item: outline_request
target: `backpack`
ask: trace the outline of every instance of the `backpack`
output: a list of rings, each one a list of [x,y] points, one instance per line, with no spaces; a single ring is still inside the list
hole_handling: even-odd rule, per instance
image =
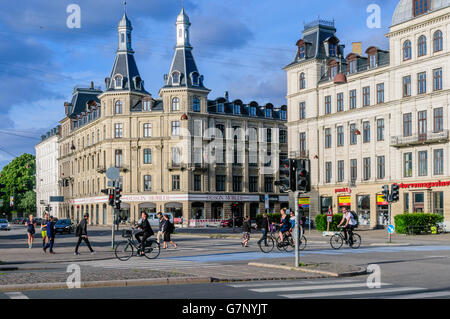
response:
[[[353,218],[356,222],[358,221],[358,217],[356,213],[357,212],[351,211],[350,212]]]
[[[168,221],[168,231],[170,234],[174,233],[174,224],[172,222]]]

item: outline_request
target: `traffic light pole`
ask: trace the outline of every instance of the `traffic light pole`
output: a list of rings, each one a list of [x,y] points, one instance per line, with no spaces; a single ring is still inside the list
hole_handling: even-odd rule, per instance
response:
[[[299,208],[299,191],[295,191],[294,193],[295,203],[295,227],[294,231],[295,241],[294,239],[295,245],[295,267],[299,267],[300,263],[299,246],[300,230],[299,223],[300,225]]]
[[[115,206],[116,205],[112,206],[113,210],[112,226],[111,245],[111,249],[114,249],[115,233],[115,228],[116,214],[116,210]],[[115,194],[115,187],[116,183],[117,182],[113,181],[113,194]],[[114,197],[115,199],[115,195],[113,195]]]
[[[393,203],[389,202],[388,209],[389,223],[388,228],[389,226],[390,224],[391,226],[391,208],[392,204]],[[391,243],[391,235],[392,235],[389,231],[389,243]]]

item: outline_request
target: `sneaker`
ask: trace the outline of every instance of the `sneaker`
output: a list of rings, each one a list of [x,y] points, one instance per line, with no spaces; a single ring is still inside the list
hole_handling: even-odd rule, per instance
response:
[[[80,253],[76,252],[75,251],[74,255],[80,255]]]
[[[47,249],[47,248],[44,247],[43,250],[45,254]]]
[[[96,254],[96,251],[92,251],[91,254],[92,255]]]

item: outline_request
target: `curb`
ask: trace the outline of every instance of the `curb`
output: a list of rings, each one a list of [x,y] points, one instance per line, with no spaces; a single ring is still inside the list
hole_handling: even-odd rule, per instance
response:
[[[353,276],[362,275],[367,273],[367,269],[362,267],[361,266],[359,271],[358,271],[343,273],[330,272],[326,271],[309,269],[301,268],[297,268],[289,266],[275,265],[271,264],[257,263],[251,262],[247,265],[252,266],[270,268],[280,269],[284,270],[295,271],[314,273],[324,275],[330,277],[348,277]]]
[[[107,281],[92,281],[82,282],[80,288],[89,288],[112,287],[148,286],[155,285],[178,284],[185,284],[208,283],[212,283],[212,278],[208,277],[169,277],[165,278],[138,279]],[[32,290],[75,289],[77,288],[68,288],[67,283],[60,283],[45,283],[27,284],[5,285],[0,285],[0,291],[6,292]]]

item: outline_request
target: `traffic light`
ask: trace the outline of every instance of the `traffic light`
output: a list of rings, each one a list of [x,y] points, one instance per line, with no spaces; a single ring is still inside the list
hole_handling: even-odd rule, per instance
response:
[[[121,200],[120,201],[121,195],[121,191],[120,187],[116,187],[114,193],[114,203],[116,208],[120,210]]]
[[[398,184],[392,184],[391,189],[392,198],[392,202],[398,202],[399,200],[399,188]]]
[[[108,194],[108,202],[110,206],[114,206],[115,197],[114,193],[115,191],[114,189],[110,189]]]
[[[382,190],[383,197],[386,202],[389,202],[389,186],[387,185],[383,185],[383,192]]]
[[[0,196],[3,196],[7,194],[1,190],[4,188],[6,188],[6,185],[4,184],[0,184]]]
[[[296,180],[297,190],[303,192],[307,193],[311,191],[310,172],[309,173],[310,165],[310,161],[308,160],[303,159],[297,161],[296,174]]]
[[[288,192],[290,189],[291,184],[291,180],[290,176],[291,172],[290,168],[291,166],[291,160],[290,160],[286,158],[280,158],[279,176],[280,180],[279,181],[275,181],[275,185],[280,187],[280,192]]]

